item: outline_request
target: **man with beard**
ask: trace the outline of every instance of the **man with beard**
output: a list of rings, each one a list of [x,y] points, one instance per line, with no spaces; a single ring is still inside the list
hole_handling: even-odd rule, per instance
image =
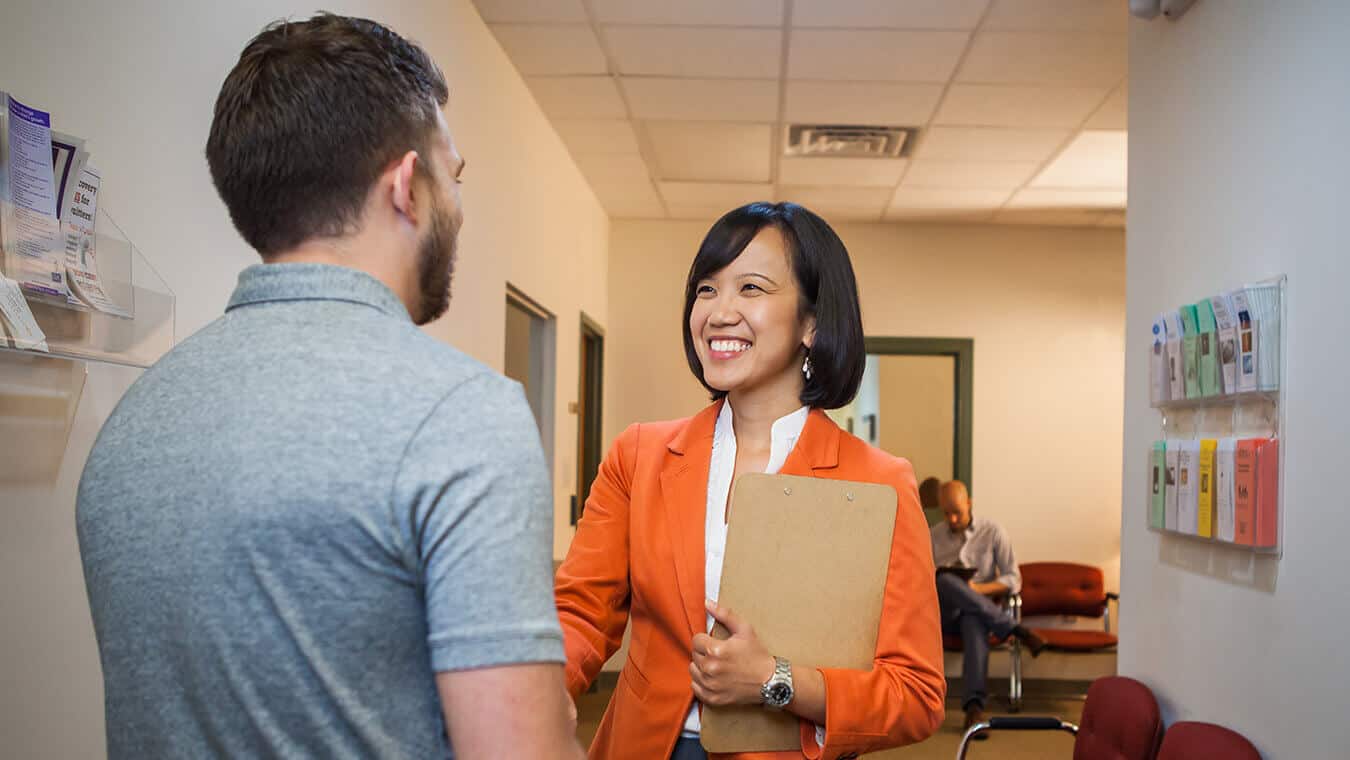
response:
[[[243,271],[224,315],[173,349],[132,386],[102,429],[80,482],[77,527],[105,684],[109,758],[187,757],[424,758],[581,758],[568,715],[561,666],[564,656],[551,588],[551,492],[536,428],[520,387],[416,329],[446,312],[460,214],[459,177],[464,168],[441,111],[449,96],[443,75],[423,50],[375,22],[323,14],[303,22],[277,22],[249,43],[220,91],[206,151],[213,181],[236,227],[264,262]]]

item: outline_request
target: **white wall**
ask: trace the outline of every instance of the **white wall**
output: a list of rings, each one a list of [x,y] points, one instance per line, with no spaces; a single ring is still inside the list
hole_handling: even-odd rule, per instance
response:
[[[974,338],[973,480],[976,511],[1000,522],[1012,535],[1019,561],[1074,560],[1103,567],[1109,587],[1115,588],[1118,564],[1124,292],[1124,236],[1119,229],[852,225],[838,227],[851,253],[860,285],[865,331],[873,336]],[[680,326],[684,276],[710,222],[614,221],[610,245],[610,324],[607,352],[605,428],[611,439],[630,422],[686,416],[707,403],[707,395],[689,372],[683,354]]]
[[[1350,4],[1328,0],[1199,2],[1179,23],[1133,21],[1130,30],[1130,182],[1122,556],[1121,671],[1153,686],[1169,719],[1199,719],[1227,724],[1253,738],[1267,758],[1342,758],[1350,745],[1350,724],[1343,715],[1350,669],[1343,633],[1350,622],[1350,599],[1342,589],[1350,521],[1344,480],[1345,432],[1350,423],[1343,392],[1349,363],[1342,352],[1350,322],[1344,300],[1350,278],[1344,188],[1350,165],[1346,128],[1350,121],[1350,51],[1343,39],[1350,22]],[[1204,547],[1146,531],[1146,448],[1158,435],[1158,415],[1148,408],[1147,350],[1150,322],[1157,313],[1226,287],[1280,273],[1288,274],[1284,536],[1283,559],[1254,559],[1241,551]]]
[[[150,0],[134,3],[93,3],[68,0],[6,0],[0,21],[0,88],[54,113],[55,127],[86,137],[106,181],[101,199],[178,296],[178,336],[188,335],[221,314],[238,271],[257,259],[235,234],[209,180],[203,150],[218,87],[247,40],[274,18],[308,16],[315,8],[294,2],[251,0],[221,3]],[[576,420],[564,412],[576,394],[579,312],[606,325],[606,216],[514,69],[468,0],[328,2],[330,10],[373,17],[422,42],[445,70],[452,90],[447,116],[459,147],[469,162],[464,190],[466,214],[451,310],[427,330],[499,370],[503,365],[505,284],[508,280],[558,316],[555,482],[559,553],[569,537],[568,502],[575,478]],[[0,755],[26,758],[103,756],[102,684],[85,597],[73,524],[74,490],[88,450],[102,421],[138,373],[102,365],[93,365],[58,479],[52,487],[0,487]],[[5,450],[19,442],[0,441]]]

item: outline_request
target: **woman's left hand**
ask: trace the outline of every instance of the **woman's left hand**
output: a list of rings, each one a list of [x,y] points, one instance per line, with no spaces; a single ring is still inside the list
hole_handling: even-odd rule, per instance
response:
[[[775,660],[760,641],[752,627],[732,611],[711,601],[706,601],[707,611],[730,632],[731,637],[721,641],[701,632],[693,637],[693,659],[690,665],[694,696],[703,704],[717,706],[762,704],[761,686],[774,674]]]

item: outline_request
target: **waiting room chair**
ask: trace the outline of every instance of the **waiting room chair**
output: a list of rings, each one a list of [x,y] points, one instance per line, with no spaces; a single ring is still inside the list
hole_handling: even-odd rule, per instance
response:
[[[977,735],[998,731],[1026,731],[1055,730],[1067,732],[1075,736],[1073,760],[1163,760],[1158,751],[1163,739],[1163,726],[1159,708],[1150,688],[1128,677],[1112,676],[1099,679],[1090,686],[1084,706],[1080,726],[1052,717],[995,717],[971,727],[963,737],[957,752],[957,760],[965,760],[970,744]],[[1200,760],[1200,756],[1174,755],[1172,760]],[[1238,760],[1246,760],[1246,756],[1233,755]],[[1204,759],[1221,757],[1205,755]]]
[[[1167,728],[1157,760],[1261,760],[1260,752],[1245,737],[1229,729],[1214,724],[1197,722],[1178,722]]]
[[[1113,649],[1118,643],[1117,635],[1110,631],[1110,602],[1119,600],[1118,594],[1105,592],[1102,571],[1098,568],[1081,564],[1058,562],[1033,562],[1019,565],[1022,578],[1021,603],[1021,616],[1028,617],[1046,615],[1057,615],[1099,618],[1104,621],[1104,629],[1100,631],[1050,628],[1031,628],[1046,642],[1049,649],[1070,652],[1090,652]]]

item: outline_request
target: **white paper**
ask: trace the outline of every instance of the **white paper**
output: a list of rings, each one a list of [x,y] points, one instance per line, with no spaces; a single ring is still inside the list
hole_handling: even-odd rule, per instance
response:
[[[1177,469],[1177,501],[1176,510],[1178,531],[1194,535],[1198,534],[1199,463],[1200,457],[1200,440],[1180,440],[1178,444]]]
[[[1236,438],[1223,438],[1218,441],[1215,464],[1216,472],[1216,516],[1217,530],[1215,536],[1220,541],[1235,542],[1235,496],[1234,491]]]
[[[1260,349],[1257,355],[1257,388],[1262,391],[1278,390],[1280,383],[1279,373],[1280,317],[1280,285],[1271,281],[1245,286],[1246,299],[1249,304]]]
[[[3,317],[5,325],[17,348],[36,350],[45,352],[49,351],[45,335],[36,322],[21,289],[18,284],[6,277],[0,275],[0,313]]]
[[[1220,393],[1231,394],[1238,392],[1237,379],[1238,349],[1237,344],[1237,320],[1229,298],[1225,294],[1209,298],[1216,320],[1219,346],[1218,357],[1221,369],[1222,388]]]
[[[50,115],[24,105],[7,96],[8,129],[7,136],[7,168],[9,201],[5,226],[6,273],[24,288],[61,298],[68,296],[65,274],[63,245],[56,213],[56,192],[52,167]]]
[[[98,194],[101,186],[101,176],[93,165],[86,165],[76,183],[63,227],[65,234],[65,258],[70,287],[79,302],[99,311],[120,316],[131,316],[106,294],[98,267],[95,227]]]
[[[1167,343],[1168,339],[1166,321],[1166,315],[1159,315],[1152,325],[1152,330],[1149,362],[1150,372],[1150,396],[1151,404],[1156,405],[1170,399],[1169,359]]]
[[[1232,305],[1237,327],[1237,345],[1238,353],[1236,369],[1237,379],[1238,392],[1249,392],[1257,390],[1258,368],[1257,361],[1258,355],[1257,334],[1253,315],[1249,306],[1245,290],[1239,289],[1229,293],[1229,299]]]

